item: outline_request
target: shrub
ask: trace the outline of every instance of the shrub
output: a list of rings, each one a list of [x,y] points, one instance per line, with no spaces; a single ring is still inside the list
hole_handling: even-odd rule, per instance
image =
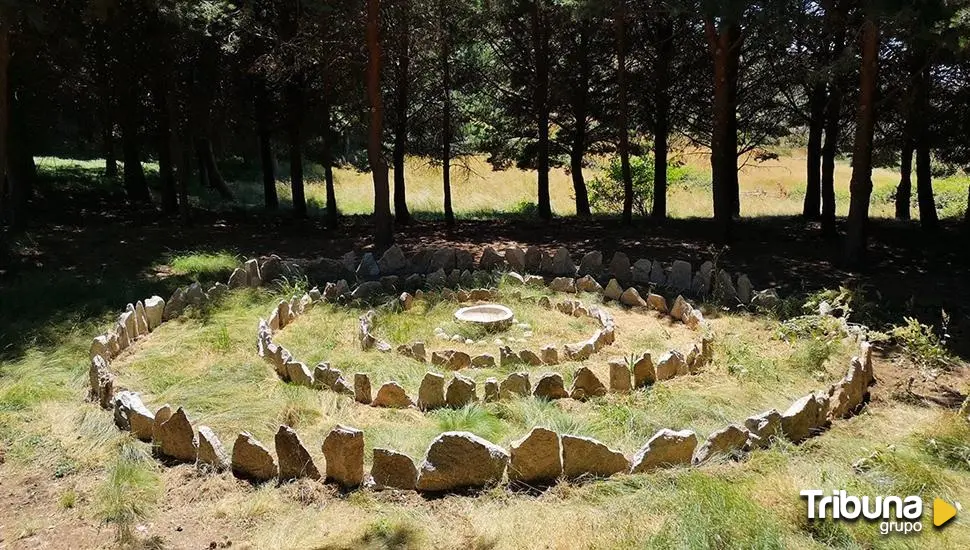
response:
[[[598,213],[622,212],[624,201],[624,188],[621,162],[619,157],[614,157],[610,162],[608,167],[603,176],[594,178],[589,184],[589,196],[591,209]],[[636,215],[643,216],[648,214],[653,195],[654,164],[652,158],[648,156],[630,156],[630,164],[633,187],[633,210]]]
[[[935,334],[934,327],[921,323],[912,317],[904,317],[905,324],[893,327],[889,333],[906,354],[916,363],[929,367],[935,367],[946,366],[950,364],[950,357],[945,347],[946,327],[948,320],[948,315],[943,311],[943,338]]]

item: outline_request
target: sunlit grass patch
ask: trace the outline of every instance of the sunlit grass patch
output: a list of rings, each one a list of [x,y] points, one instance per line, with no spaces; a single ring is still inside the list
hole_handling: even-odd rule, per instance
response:
[[[240,265],[240,260],[236,255],[228,251],[202,251],[198,252],[175,253],[167,260],[172,273],[176,275],[205,279],[222,279]]]

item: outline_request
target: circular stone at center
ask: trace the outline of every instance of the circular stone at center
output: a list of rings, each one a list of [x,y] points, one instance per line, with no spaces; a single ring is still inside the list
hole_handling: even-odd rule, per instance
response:
[[[481,325],[490,330],[503,330],[507,328],[511,325],[513,318],[513,313],[508,307],[498,304],[485,304],[462,308],[455,312],[455,316],[458,321],[466,322]]]

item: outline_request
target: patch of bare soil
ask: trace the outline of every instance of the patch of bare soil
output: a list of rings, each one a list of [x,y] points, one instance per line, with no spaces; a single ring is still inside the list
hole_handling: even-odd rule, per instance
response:
[[[874,353],[874,371],[877,383],[871,390],[871,400],[876,401],[898,401],[921,406],[936,406],[953,409],[959,408],[967,398],[970,391],[970,368],[963,364],[947,369],[928,369],[916,364],[900,354]]]

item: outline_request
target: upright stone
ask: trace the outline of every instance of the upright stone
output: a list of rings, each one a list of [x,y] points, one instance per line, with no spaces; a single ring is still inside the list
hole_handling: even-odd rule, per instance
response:
[[[565,390],[563,378],[559,373],[544,373],[537,382],[532,392],[533,396],[540,399],[552,400],[566,398],[570,396]]]
[[[542,362],[547,365],[555,365],[559,364],[559,356],[558,349],[553,345],[545,345],[540,350],[540,358]]]
[[[752,435],[752,441],[754,446],[759,447],[766,447],[770,445],[772,438],[780,437],[782,434],[782,417],[780,412],[775,409],[771,409],[758,415],[752,416],[745,420],[745,426]]]
[[[307,449],[296,432],[288,426],[281,425],[275,436],[275,447],[279,462],[279,478],[283,481],[302,478],[308,478],[316,480],[322,477]]]
[[[722,269],[717,273],[717,284],[715,294],[721,301],[727,304],[732,305],[736,304],[738,300],[738,295],[733,283],[731,276],[728,272]]]
[[[472,403],[476,400],[476,383],[471,379],[456,373],[447,386],[445,398],[448,406],[454,408],[460,408]]]
[[[652,262],[647,259],[640,259],[633,264],[632,271],[632,281],[636,284],[646,285],[651,282],[650,277],[652,266]]]
[[[504,253],[504,258],[510,269],[515,272],[526,273],[525,254],[520,248],[515,247],[506,249]]]
[[[435,250],[431,257],[430,265],[429,269],[432,271],[442,270],[447,273],[449,273],[456,268],[456,253],[454,248],[445,247]]]
[[[508,375],[500,384],[499,391],[501,399],[509,399],[517,397],[525,397],[529,395],[531,390],[531,386],[528,373],[526,372],[516,372]]]
[[[654,384],[657,379],[657,373],[653,364],[650,352],[645,352],[635,362],[633,366],[634,387],[638,388]]]
[[[152,331],[162,323],[165,305],[165,301],[160,296],[153,296],[146,299],[144,303],[146,317],[148,325],[148,329]]]
[[[422,380],[419,390],[418,401],[417,405],[419,409],[426,411],[443,407],[446,403],[444,388],[444,376],[438,373],[428,372]]]
[[[480,269],[486,271],[490,271],[503,268],[506,262],[502,255],[501,255],[490,246],[484,248],[479,264]]]
[[[250,287],[256,287],[261,286],[263,282],[259,267],[258,260],[254,259],[247,260],[243,266],[247,273],[247,281]]]
[[[231,468],[234,475],[240,478],[261,482],[272,480],[277,477],[279,470],[276,460],[270,452],[268,448],[247,432],[243,432],[238,435],[233,447],[231,462]]]
[[[620,452],[609,448],[604,444],[592,438],[564,434],[561,438],[563,461],[563,475],[569,479],[575,479],[583,477],[608,477],[618,473],[627,471],[630,466],[628,459]]]
[[[354,488],[360,485],[363,481],[364,447],[364,433],[356,429],[339,425],[332,429],[324,441],[322,448],[326,465],[326,480],[334,482],[347,489]]]
[[[199,426],[198,433],[199,437],[198,464],[204,468],[209,468],[217,472],[227,471],[231,465],[230,458],[216,434],[209,426]]]
[[[417,470],[412,459],[406,455],[392,450],[377,448],[373,449],[373,463],[371,474],[377,489],[415,490],[418,474]]]
[[[537,485],[552,483],[563,474],[562,444],[557,433],[542,427],[534,427],[527,435],[511,444],[510,451],[511,459],[508,471],[509,482]]]
[[[829,406],[829,396],[822,394],[811,393],[801,398],[792,404],[782,415],[782,432],[791,442],[798,443],[823,430],[827,424],[827,417]]]
[[[620,303],[629,307],[644,307],[648,304],[642,299],[635,287],[630,287],[621,294],[620,299]]]
[[[153,433],[154,443],[160,454],[181,462],[195,462],[198,454],[198,441],[191,424],[181,406],[169,419],[161,423]]]
[[[372,253],[369,252],[364,254],[360,263],[355,271],[356,276],[358,280],[370,280],[378,278],[381,274],[380,268]]]
[[[451,491],[468,488],[480,488],[501,482],[509,460],[509,454],[503,449],[478,436],[468,432],[446,432],[439,435],[429,446],[419,472],[417,490],[425,492],[438,492]]]
[[[620,393],[625,393],[630,391],[631,387],[631,373],[624,360],[612,360],[609,362],[610,376],[610,391]]]
[[[743,452],[747,450],[751,433],[745,428],[732,424],[720,430],[711,433],[703,445],[697,449],[692,458],[692,464],[698,465],[716,456],[722,456],[733,459],[739,458]]]
[[[669,429],[661,429],[634,455],[631,473],[646,473],[660,468],[690,464],[697,442],[696,434],[689,430],[676,431]]]
[[[354,393],[356,402],[364,404],[370,404],[372,400],[372,392],[370,380],[366,373],[355,373],[354,380]]]
[[[558,276],[565,276],[574,277],[576,273],[576,267],[571,258],[568,249],[561,247],[556,252],[552,261],[552,274]]]
[[[672,265],[670,275],[667,286],[673,290],[680,292],[686,292],[691,289],[692,275],[692,268],[690,263],[682,260],[675,260]]]
[[[753,297],[754,290],[750,280],[746,274],[742,274],[738,276],[737,285],[737,293],[738,299],[741,303],[746,305],[750,303]]]
[[[546,256],[540,248],[533,246],[531,246],[526,249],[523,259],[525,273],[537,274],[541,272],[544,264],[546,263]]]
[[[672,350],[661,356],[656,365],[656,380],[661,381],[670,379],[674,377],[688,374],[689,370],[684,355],[680,352],[676,350]]]
[[[666,286],[667,282],[667,275],[661,263],[655,260],[652,264],[650,275],[650,282],[658,286]]]
[[[597,251],[593,251],[584,255],[581,260],[578,272],[580,276],[585,276],[590,275],[595,276],[601,274],[603,267],[603,257],[601,252]]]
[[[135,305],[135,321],[136,333],[140,336],[146,336],[149,332],[148,320],[145,307],[142,301],[138,301]]]
[[[154,416],[149,409],[145,406],[137,393],[128,391],[121,391],[114,396],[114,418],[116,426],[120,429],[129,431],[138,439],[144,441],[151,441],[154,421]]]
[[[574,379],[570,394],[573,399],[582,400],[588,399],[594,397],[600,397],[606,395],[607,391],[606,387],[588,367],[580,367],[574,374]]]
[[[612,276],[614,278],[625,282],[630,280],[632,276],[631,271],[631,266],[629,258],[624,252],[615,252],[609,264],[609,272]]]
[[[576,281],[576,290],[580,292],[591,293],[597,293],[602,292],[603,288],[591,275],[585,275]]]
[[[609,281],[607,286],[604,291],[604,295],[606,298],[618,301],[620,300],[622,296],[624,291],[622,287],[618,281],[614,278]]]
[[[398,408],[408,408],[413,404],[402,386],[395,381],[389,381],[380,387],[372,403],[373,407]]]
[[[393,245],[385,251],[378,262],[379,272],[383,275],[401,274],[407,269],[407,260],[403,252],[399,246]]]
[[[228,285],[230,289],[234,289],[243,288],[249,286],[247,271],[243,268],[236,268],[232,273],[228,281]]]
[[[488,403],[494,402],[499,400],[500,388],[497,378],[490,377],[485,380],[484,387],[484,401]]]

